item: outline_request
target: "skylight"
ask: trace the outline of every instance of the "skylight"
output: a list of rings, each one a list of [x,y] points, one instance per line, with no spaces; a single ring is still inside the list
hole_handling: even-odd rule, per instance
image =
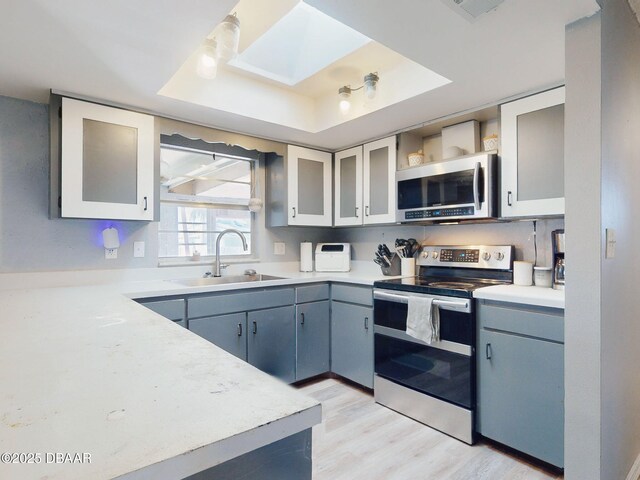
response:
[[[290,86],[295,85],[370,42],[369,38],[305,3],[300,2],[268,30],[241,53],[230,65],[262,76]]]

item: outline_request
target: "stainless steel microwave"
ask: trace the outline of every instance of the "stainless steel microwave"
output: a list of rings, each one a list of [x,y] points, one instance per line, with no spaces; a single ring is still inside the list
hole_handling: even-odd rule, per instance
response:
[[[490,218],[497,215],[497,159],[495,154],[480,153],[400,171],[396,173],[397,191],[397,205],[396,218],[398,222],[432,222]]]

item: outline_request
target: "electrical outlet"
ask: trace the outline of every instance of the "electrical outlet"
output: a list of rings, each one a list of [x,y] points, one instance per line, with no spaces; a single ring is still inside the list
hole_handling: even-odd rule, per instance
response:
[[[133,256],[137,258],[140,258],[145,256],[145,242],[143,241],[136,241],[134,242],[133,251]]]
[[[105,249],[105,259],[117,259],[117,254],[118,250],[114,248],[115,249]]]
[[[273,251],[274,255],[285,255],[285,250],[286,250],[284,242],[274,242],[273,247],[274,245],[274,247]]]

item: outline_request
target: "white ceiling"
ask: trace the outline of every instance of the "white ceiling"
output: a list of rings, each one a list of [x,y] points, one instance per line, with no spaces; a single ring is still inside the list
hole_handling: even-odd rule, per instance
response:
[[[506,0],[495,10],[470,23],[459,16],[439,0],[397,0],[384,2],[367,0],[306,0],[309,4],[406,57],[452,80],[451,84],[318,133],[310,133],[157,95],[160,90],[213,28],[232,10],[237,0],[192,0],[179,2],[167,0],[113,0],[106,2],[95,0],[9,0],[0,5],[0,15],[3,19],[0,37],[3,50],[0,60],[0,94],[46,102],[50,88],[130,106],[225,129],[291,142],[335,149],[356,144],[419,123],[498,101],[511,96],[559,84],[564,79],[564,25],[598,11],[596,0]]]

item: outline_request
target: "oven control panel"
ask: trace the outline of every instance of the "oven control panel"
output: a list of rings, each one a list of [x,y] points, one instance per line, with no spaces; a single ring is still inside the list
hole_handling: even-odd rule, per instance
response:
[[[451,246],[423,245],[421,254],[417,261],[418,265],[427,266],[458,267],[508,270],[512,269],[514,253],[514,246],[489,246],[485,245],[479,246]]]

